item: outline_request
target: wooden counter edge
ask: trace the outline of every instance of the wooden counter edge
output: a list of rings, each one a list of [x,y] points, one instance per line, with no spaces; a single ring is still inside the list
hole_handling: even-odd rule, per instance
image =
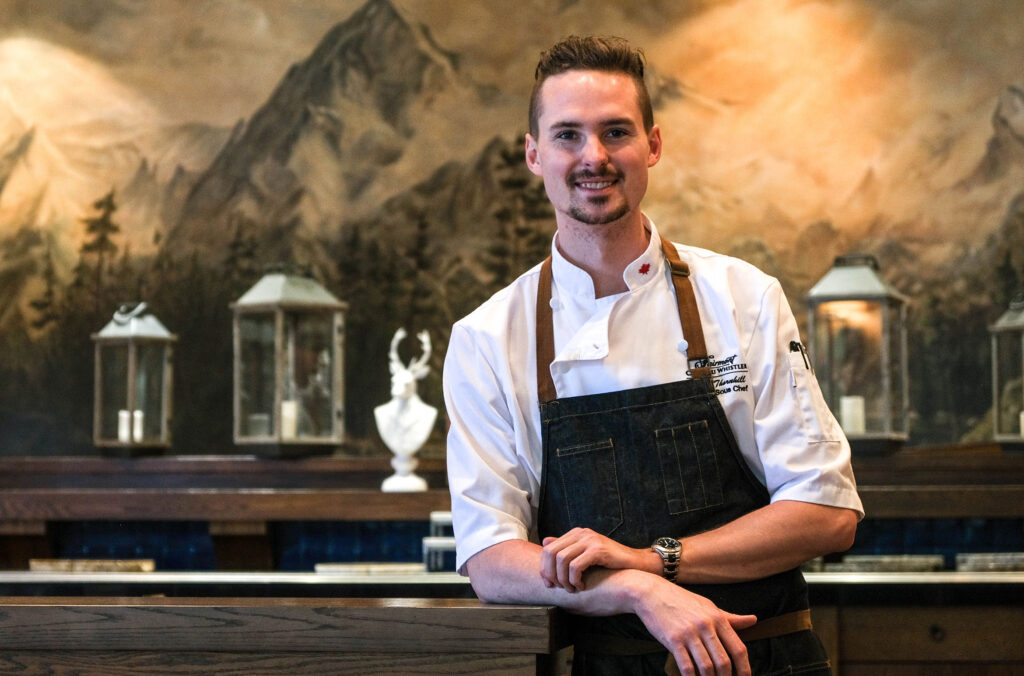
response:
[[[40,650],[211,651],[340,652],[551,654],[567,644],[563,613],[553,606],[512,606],[484,604],[474,599],[211,598],[23,597],[0,597],[0,650]]]

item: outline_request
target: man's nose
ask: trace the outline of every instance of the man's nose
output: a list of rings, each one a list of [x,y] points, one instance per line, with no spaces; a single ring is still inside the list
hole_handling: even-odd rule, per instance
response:
[[[604,166],[608,161],[609,156],[607,150],[600,137],[596,135],[589,135],[584,143],[581,152],[582,159],[587,166],[598,167]]]

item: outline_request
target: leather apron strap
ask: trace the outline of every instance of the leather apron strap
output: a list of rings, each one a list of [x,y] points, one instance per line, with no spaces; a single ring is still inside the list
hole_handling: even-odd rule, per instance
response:
[[[694,379],[709,378],[711,374],[704,334],[688,265],[681,260],[674,245],[661,236],[662,248],[671,272],[683,335],[688,344],[687,357],[691,367],[690,372]],[[555,400],[557,396],[550,372],[550,366],[554,360],[554,336],[551,304],[552,290],[552,260],[550,256],[542,263],[538,285],[536,311],[537,382],[539,402],[544,403]]]
[[[537,358],[537,382],[539,403],[545,403],[557,398],[556,392],[550,372],[550,366],[554,360],[554,345],[553,322],[551,303],[552,289],[552,259],[549,255],[543,263],[540,272],[536,309],[536,331],[535,335]]]
[[[711,373],[706,345],[690,274],[689,266],[681,260],[674,245],[662,236],[662,248],[671,269],[673,284],[675,288],[679,315],[684,337],[688,343],[687,355],[691,368],[691,374],[694,379],[710,377]]]

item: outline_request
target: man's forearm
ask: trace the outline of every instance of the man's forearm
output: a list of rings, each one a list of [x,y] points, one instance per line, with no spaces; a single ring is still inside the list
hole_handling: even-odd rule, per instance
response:
[[[606,615],[635,612],[634,602],[637,592],[652,582],[640,576],[658,581],[655,576],[636,570],[613,570],[602,568],[593,568],[586,573],[587,591],[571,593],[558,587],[547,587],[540,575],[541,549],[538,545],[521,540],[507,540],[478,553],[467,562],[467,568],[475,593],[484,601],[495,603],[508,603],[554,605],[582,614],[593,615]]]
[[[812,558],[837,551],[844,551],[851,546],[858,516],[850,510],[795,501],[783,500],[764,507],[716,529],[684,539],[677,579],[680,583],[720,583],[744,581],[763,578],[795,567]]]
[[[682,583],[721,583],[749,581],[764,578],[796,567],[808,560],[827,553],[846,550],[851,546],[856,527],[857,514],[850,510],[794,501],[779,501],[712,530],[681,539],[683,546],[675,581]],[[542,557],[541,577],[547,582],[566,589],[580,589],[581,579],[591,568],[628,569],[660,575],[663,569],[661,558],[650,548],[630,548],[588,529],[576,528],[560,537],[545,539]],[[665,533],[677,537],[677,533]]]

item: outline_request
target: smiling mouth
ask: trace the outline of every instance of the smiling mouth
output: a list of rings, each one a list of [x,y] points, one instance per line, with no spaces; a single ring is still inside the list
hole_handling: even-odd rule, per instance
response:
[[[618,181],[618,177],[614,176],[582,176],[576,178],[573,182],[577,187],[588,190],[601,190],[612,186]]]

